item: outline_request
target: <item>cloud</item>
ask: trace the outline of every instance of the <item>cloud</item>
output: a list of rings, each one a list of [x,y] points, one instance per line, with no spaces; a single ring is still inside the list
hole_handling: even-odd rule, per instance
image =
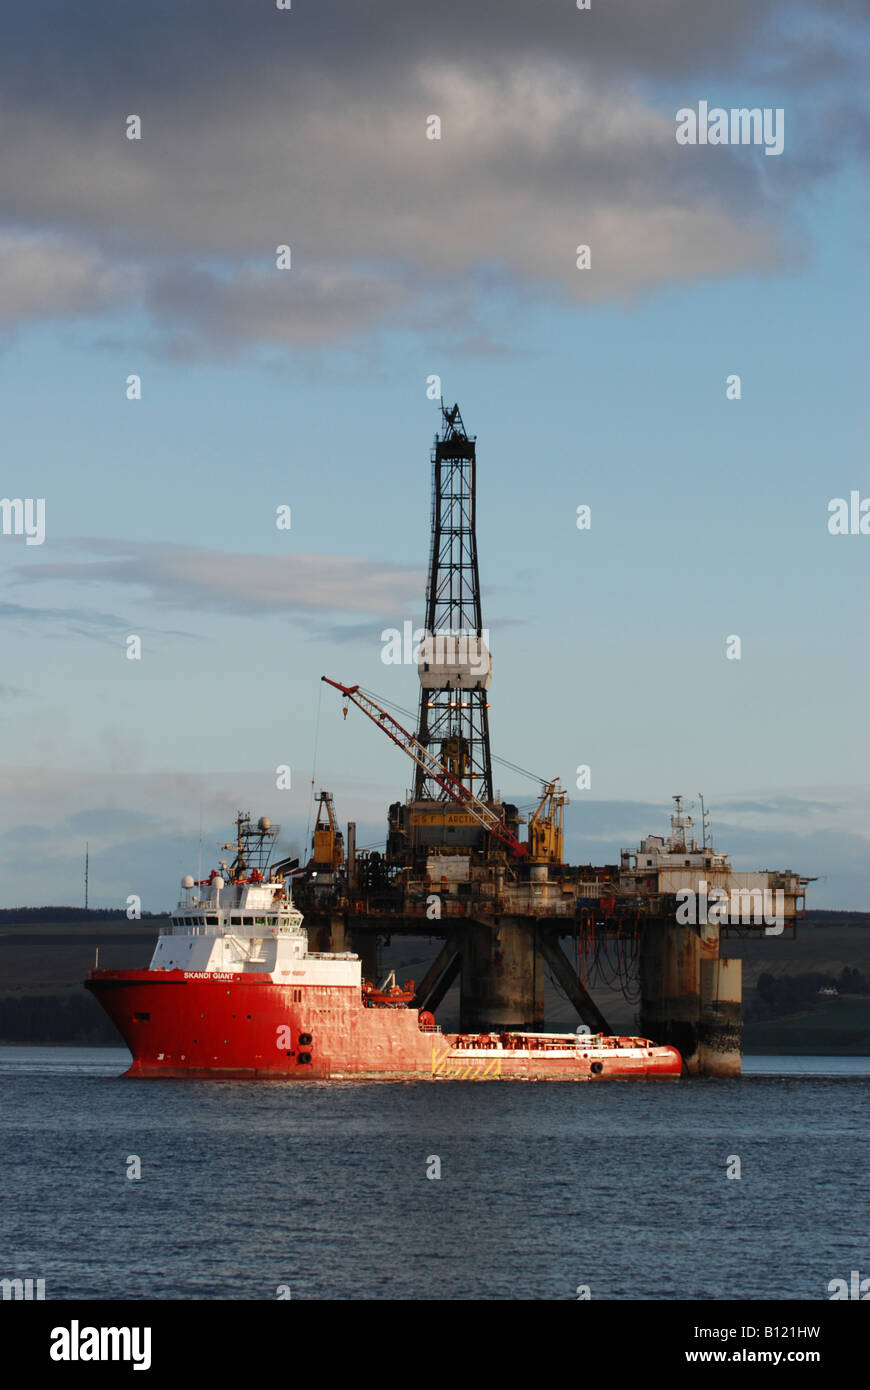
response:
[[[768,73],[764,88],[800,90],[806,109],[821,100],[820,131],[834,110],[829,79],[863,25],[855,7],[807,5],[785,48],[777,22],[788,7],[737,0],[727,7],[699,6],[695,0],[626,0],[585,13],[557,1],[467,7],[458,0],[409,9],[395,0],[364,8],[347,0],[284,12],[227,3],[151,4],[141,19],[115,4],[94,3],[82,11],[48,0],[32,15],[25,6],[11,19],[0,71],[5,234],[0,239],[0,314],[7,324],[55,315],[108,313],[132,302],[147,310],[153,349],[173,357],[227,359],[255,344],[287,349],[331,343],[374,328],[444,329],[443,304],[451,303],[450,329],[465,350],[492,351],[484,311],[498,296],[575,305],[636,295],[706,277],[774,271],[791,265],[790,213],[807,181],[831,172],[840,142],[812,140],[786,161],[759,160],[746,149],[682,149],[675,144],[673,111],[714,73],[721,99],[754,70]],[[814,60],[813,21],[833,10],[836,15]],[[852,115],[849,148],[868,130],[865,99]],[[142,141],[125,139],[124,118],[133,111],[143,119]],[[593,270],[576,270],[574,246],[593,246]],[[275,247],[293,247],[293,270],[275,269]],[[442,140],[424,138],[430,113],[443,119]]]
[[[496,7],[459,0],[441,0],[437,6],[408,6],[405,0],[384,0],[365,8],[350,0],[332,0],[277,13],[274,4],[240,7],[235,0],[190,0],[181,8],[171,0],[152,0],[133,30],[129,13],[111,0],[92,0],[83,11],[70,6],[67,0],[42,0],[38,6],[20,7],[6,21],[7,85],[21,97],[31,91],[34,72],[40,71],[47,90],[73,66],[83,79],[65,93],[78,109],[105,110],[115,104],[137,111],[147,93],[188,95],[195,105],[203,88],[213,87],[231,97],[252,71],[267,82],[276,71],[288,74],[287,88],[302,69],[334,72],[350,85],[407,65],[413,59],[443,57],[446,48],[481,67],[520,53],[534,59],[565,56],[613,72],[640,71],[661,77],[695,71],[704,64],[732,64],[767,43],[780,14],[794,24],[794,5],[787,0],[732,0],[728,7],[698,5],[696,0],[661,0],[654,8],[645,0],[625,0],[582,13],[558,0],[500,0]],[[807,16],[857,13],[851,0],[817,0],[804,6]]]
[[[304,843],[308,795],[273,792],[264,799],[262,771],[209,775],[83,770],[2,766],[0,776],[0,906],[81,903],[86,839],[90,844],[90,899],[92,907],[124,906],[128,893],[140,894],[146,911],[163,911],[177,902],[181,874],[197,870],[200,850],[206,871],[223,856],[218,848],[231,838],[235,814],[246,804],[284,828],[278,842],[281,848]]]
[[[176,270],[155,276],[146,291],[146,303],[167,354],[173,358],[218,359],[229,357],[248,342],[293,347],[337,340],[390,317],[408,296],[408,288],[386,276],[345,268],[309,267],[297,273],[245,268],[227,277],[204,269]]]
[[[12,906],[22,902],[22,883],[39,883],[39,902],[67,903],[80,900],[85,839],[90,841],[91,901],[98,906],[122,905],[128,893],[141,893],[146,910],[162,910],[176,901],[180,874],[197,869],[200,829],[203,825],[203,866],[210,867],[219,857],[218,846],[230,837],[233,818],[241,805],[284,825],[280,844],[304,844],[309,798],[307,786],[289,794],[272,792],[264,798],[262,769],[209,776],[129,771],[67,770],[55,767],[0,767],[0,834],[1,904]],[[821,876],[809,889],[809,907],[865,908],[870,887],[865,840],[836,826],[844,806],[831,804],[832,827],[822,828],[810,838],[775,822],[751,831],[722,825],[716,847],[731,855],[735,869],[792,867]],[[568,860],[573,863],[615,863],[621,847],[636,845],[641,835],[667,833],[666,807],[644,802],[582,802],[575,798],[569,810]],[[339,815],[358,822],[358,843],[382,848],[385,830],[383,813],[391,792],[366,780],[360,783],[343,773]]]
[[[9,325],[24,320],[98,314],[132,300],[140,287],[140,277],[136,271],[114,265],[101,253],[64,237],[38,234],[0,232],[0,324]]]
[[[2,601],[0,605],[0,620],[21,621],[29,626],[37,622],[69,627],[83,635],[115,633],[124,626],[122,619],[110,613],[71,607],[38,607]],[[25,570],[24,574],[32,578],[32,572]]]
[[[274,555],[236,554],[195,547],[157,543],[93,539],[67,543],[67,548],[99,557],[17,567],[16,574],[21,581],[113,584],[142,588],[152,600],[165,607],[252,617],[252,613],[269,614],[390,613],[416,602],[424,580],[417,569],[357,557],[316,554]],[[75,610],[53,610],[68,617]],[[99,615],[100,621],[109,622],[108,615]]]
[[[30,632],[38,625],[69,633],[114,646],[131,632],[131,621],[115,614],[85,607],[36,606],[0,601],[0,621],[22,623]],[[159,628],[137,622],[135,632],[162,637],[178,637],[187,640],[199,640],[199,634],[171,628]],[[39,576],[39,570],[24,569],[22,578],[31,579]],[[13,691],[15,687],[0,687],[0,694]]]

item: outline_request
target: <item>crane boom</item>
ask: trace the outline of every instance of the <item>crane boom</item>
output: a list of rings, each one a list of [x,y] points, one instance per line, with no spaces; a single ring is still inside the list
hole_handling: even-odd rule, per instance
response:
[[[401,748],[454,800],[463,805],[477,822],[504,844],[514,857],[526,856],[527,849],[512,833],[497,814],[484,802],[479,799],[447,768],[434,757],[422,743],[370,697],[362,693],[359,686],[345,686],[324,676],[321,680],[337,689],[367,715],[395,744]]]

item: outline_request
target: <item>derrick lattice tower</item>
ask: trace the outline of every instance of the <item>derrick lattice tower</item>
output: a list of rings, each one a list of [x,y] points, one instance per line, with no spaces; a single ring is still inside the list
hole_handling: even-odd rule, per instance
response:
[[[483,629],[476,535],[476,442],[467,433],[457,404],[449,409],[441,402],[442,427],[433,447],[432,534],[426,604],[425,636],[417,666],[421,683],[418,740],[482,801],[494,800],[487,695],[491,679],[491,660],[487,631]],[[414,792],[416,801],[443,799],[447,794],[418,766]]]

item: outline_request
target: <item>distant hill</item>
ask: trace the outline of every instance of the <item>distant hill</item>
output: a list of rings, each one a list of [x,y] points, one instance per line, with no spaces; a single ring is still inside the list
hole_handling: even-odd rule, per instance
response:
[[[137,920],[141,919],[128,919],[126,909],[122,908],[110,909],[89,909],[65,906],[43,906],[0,909],[0,925],[50,922],[54,924],[70,922],[80,923]],[[142,912],[141,920],[153,918],[159,920],[168,917],[168,913]]]

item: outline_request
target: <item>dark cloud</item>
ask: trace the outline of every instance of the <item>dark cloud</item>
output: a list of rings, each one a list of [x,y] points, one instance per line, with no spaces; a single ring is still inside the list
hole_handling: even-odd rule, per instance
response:
[[[39,606],[0,601],[0,621],[19,623],[29,630],[44,627],[70,633],[112,646],[122,643],[130,632],[155,637],[177,637],[186,640],[198,640],[198,634],[175,629],[160,629],[139,623],[132,627],[129,619],[84,606]],[[28,566],[21,569],[20,578],[28,582],[43,576],[40,568]],[[5,687],[11,691],[15,687]]]
[[[286,73],[288,84],[302,66],[336,72],[353,85],[370,80],[372,70],[433,58],[472,59],[477,65],[523,54],[530,58],[564,56],[620,71],[632,69],[663,77],[696,70],[703,65],[732,64],[755,47],[783,13],[795,12],[794,0],[731,0],[727,6],[698,4],[696,0],[609,0],[584,13],[562,0],[440,0],[437,5],[409,5],[406,0],[379,0],[368,6],[353,0],[293,0],[292,11],[278,12],[274,0],[184,0],[150,0],[146,6],[119,5],[113,0],[90,0],[86,6],[71,6],[68,0],[34,0],[7,14],[4,37],[9,81],[21,97],[32,87],[27,78],[38,77],[38,87],[57,86],[68,101],[97,105],[133,94],[196,92],[210,82],[231,93],[241,74],[253,70],[264,76],[274,69]],[[850,14],[861,8],[842,0],[827,0],[825,6],[809,4],[807,10]]]
[[[136,830],[150,830],[161,834],[165,833],[163,821],[158,816],[128,808],[114,807],[103,809],[87,809],[67,816],[62,828],[79,835],[84,833],[112,837],[117,837]]]
[[[206,270],[177,270],[157,276],[147,290],[146,302],[169,357],[219,360],[232,355],[250,341],[287,347],[333,341],[388,318],[408,295],[405,289],[391,277],[347,270],[308,268],[296,273],[276,274],[274,269],[244,269],[231,278],[218,276]]]
[[[818,811],[830,814],[831,806],[830,802],[794,797],[783,796],[770,800],[728,800],[723,804],[722,815],[727,816],[743,813],[777,816],[785,814],[809,817]]]
[[[117,632],[124,627],[122,619],[110,613],[69,607],[38,607],[3,601],[0,605],[0,620],[22,621],[29,625],[36,623],[44,623],[71,626],[81,633],[106,632],[110,631]],[[31,579],[36,571],[29,567],[22,570],[22,575]]]
[[[299,0],[285,13],[271,1],[197,0],[139,6],[40,0],[7,15],[0,61],[4,227],[0,227],[0,318],[10,325],[42,317],[104,314],[136,302],[149,311],[154,347],[173,357],[227,360],[253,342],[283,349],[322,344],[392,324],[437,331],[449,302],[452,331],[464,351],[494,350],[484,313],[491,291],[578,303],[642,294],[661,285],[790,265],[795,239],[785,233],[795,195],[867,141],[868,120],[848,55],[867,8],[847,3],[698,5],[697,0],[609,0],[581,13],[566,0],[445,0],[437,5]],[[746,149],[676,147],[675,107],[745,88],[746,74],[766,72],[775,89],[799,92],[807,131],[777,160]],[[577,272],[573,248],[582,241],[593,246],[593,271]],[[143,118],[143,140],[127,141],[123,121],[132,112]],[[441,141],[425,140],[425,118],[435,112],[444,120]],[[293,247],[293,271],[275,269],[275,247]],[[816,99],[839,76],[848,90]]]

